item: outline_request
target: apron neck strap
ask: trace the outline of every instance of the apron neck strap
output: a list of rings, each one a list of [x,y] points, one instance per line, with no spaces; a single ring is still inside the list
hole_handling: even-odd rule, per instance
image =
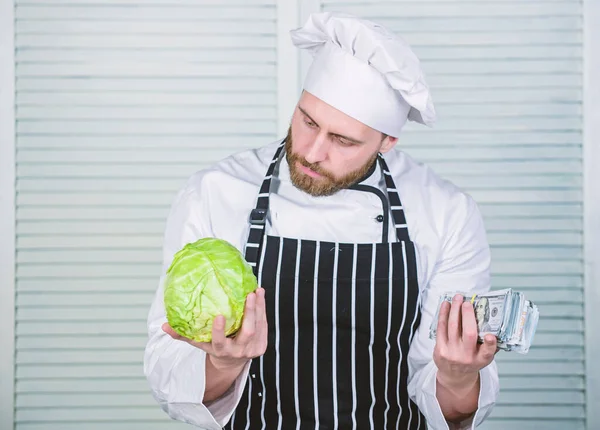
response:
[[[381,153],[378,156],[378,161],[382,171],[387,191],[388,199],[396,231],[397,241],[409,241],[410,239],[404,211],[397,188],[387,165]]]
[[[269,166],[259,191],[255,208],[251,211],[249,219],[250,229],[245,251],[245,259],[253,268],[255,275],[259,272],[257,265],[262,246],[269,206],[269,197],[271,184],[274,171],[283,151],[285,144],[285,138],[279,145]],[[382,154],[378,154],[377,159],[384,177],[391,212],[396,230],[398,241],[410,241],[403,207],[398,192],[390,172]]]
[[[250,229],[245,251],[245,259],[252,267],[255,275],[259,274],[257,265],[259,254],[261,251],[265,229],[269,206],[269,198],[270,188],[274,171],[281,155],[285,144],[285,138],[279,145],[273,158],[269,166],[259,191],[255,208],[251,211],[249,219]]]

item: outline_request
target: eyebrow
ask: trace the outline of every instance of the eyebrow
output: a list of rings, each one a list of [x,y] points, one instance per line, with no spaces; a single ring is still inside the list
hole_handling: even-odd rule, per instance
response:
[[[364,142],[360,140],[351,137],[336,133],[329,133],[330,135],[342,138],[356,144],[363,144]],[[310,121],[314,123],[318,126],[318,124],[302,107],[298,106],[298,108]]]

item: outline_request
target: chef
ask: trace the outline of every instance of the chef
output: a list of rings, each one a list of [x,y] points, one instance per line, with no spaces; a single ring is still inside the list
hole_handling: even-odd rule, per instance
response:
[[[482,344],[477,342],[477,324],[472,304],[458,297],[441,307],[436,341],[429,339],[429,329],[442,292],[484,293],[490,289],[490,252],[481,215],[472,197],[395,147],[407,120],[430,126],[437,116],[418,60],[405,41],[375,23],[344,14],[320,13],[312,14],[304,26],[291,32],[293,43],[314,56],[286,137],[263,147],[237,153],[191,176],[175,197],[164,236],[164,273],[178,249],[203,237],[219,237],[235,245],[254,269],[260,288],[247,297],[242,329],[233,337],[224,337],[224,317],[214,318],[211,343],[199,343],[178,336],[166,322],[162,278],[148,317],[149,338],[145,353],[144,370],[155,399],[170,417],[206,429],[426,429],[473,428],[482,423],[491,412],[499,391],[495,336],[487,336]]]

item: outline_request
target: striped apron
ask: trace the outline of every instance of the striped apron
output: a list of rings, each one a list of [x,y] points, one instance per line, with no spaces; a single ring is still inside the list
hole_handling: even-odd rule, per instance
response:
[[[389,244],[385,230],[383,243],[333,243],[265,235],[265,222],[268,210],[271,178],[283,150],[283,143],[278,149],[261,186],[256,207],[250,215],[251,226],[246,249],[246,259],[254,267],[259,283],[265,290],[269,332],[267,349],[264,355],[252,361],[244,393],[226,429],[303,429],[426,429],[425,419],[407,394],[408,354],[411,341],[420,321],[420,302],[414,244],[410,241],[400,198],[385,162],[380,155],[377,160],[386,180],[387,200],[383,194],[385,212],[383,222],[385,227],[391,212],[396,227],[397,241]]]

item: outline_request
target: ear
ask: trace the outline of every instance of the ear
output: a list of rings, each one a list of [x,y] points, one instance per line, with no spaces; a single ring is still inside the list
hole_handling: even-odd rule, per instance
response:
[[[392,149],[396,144],[398,140],[398,138],[396,137],[386,136],[382,142],[382,147],[381,145],[380,151],[381,153],[385,153]]]

